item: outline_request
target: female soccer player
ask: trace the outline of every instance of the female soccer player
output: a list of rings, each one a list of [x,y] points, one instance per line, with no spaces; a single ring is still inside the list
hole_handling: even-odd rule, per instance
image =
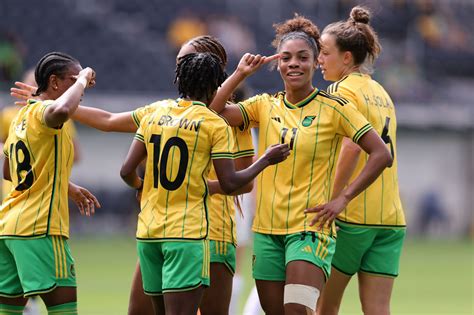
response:
[[[90,68],[82,69],[79,61],[63,53],[53,52],[44,56],[36,66],[35,76],[38,87],[36,94],[38,100],[29,100],[26,106],[22,108],[13,120],[4,148],[5,159],[3,172],[6,179],[12,180],[14,188],[0,206],[0,255],[2,259],[0,266],[0,313],[9,315],[21,313],[29,296],[40,295],[47,307],[49,313],[60,313],[77,314],[76,284],[74,262],[70,252],[67,240],[69,233],[68,190],[72,188],[68,181],[74,157],[73,146],[71,136],[63,126],[76,110],[85,89],[95,84],[95,72]],[[88,198],[84,207],[90,209],[89,202],[94,202],[94,198]]]
[[[253,272],[262,306],[266,314],[308,314],[314,312],[319,294],[330,271],[330,263],[335,247],[333,220],[355,196],[368,187],[391,161],[390,153],[381,139],[366,120],[349,101],[328,94],[312,86],[313,75],[318,65],[317,58],[319,51],[319,31],[312,22],[300,15],[276,26],[276,37],[273,43],[279,56],[277,64],[286,90],[273,96],[266,94],[258,95],[236,105],[226,105],[226,101],[236,86],[259,67],[268,58],[245,54],[236,70],[226,81],[218,92],[212,108],[225,117],[231,125],[248,127],[250,123],[259,125],[259,153],[265,146],[277,142],[288,143],[292,151],[291,157],[271,169],[264,170],[258,179],[257,206],[253,227],[255,232],[254,243]],[[329,202],[331,194],[331,172],[342,136],[347,136],[360,145],[369,155],[366,166],[357,179],[341,192],[339,197]],[[313,226],[304,210],[318,205],[318,226]]]
[[[392,167],[385,169],[375,182],[349,203],[344,211],[338,215],[336,224],[339,228],[335,254],[332,263],[332,272],[324,290],[318,308],[320,314],[337,314],[345,288],[353,275],[358,274],[360,297],[364,314],[390,314],[390,298],[395,277],[398,276],[400,255],[405,234],[405,220],[399,195],[396,154],[396,118],[394,104],[384,88],[370,77],[371,68],[381,49],[376,33],[369,24],[370,15],[368,10],[362,7],[353,7],[348,20],[334,23],[327,26],[322,33],[322,47],[319,57],[320,66],[325,80],[336,81],[328,89],[329,93],[349,99],[367,119],[391,150],[393,161]],[[338,160],[332,197],[337,197],[347,184],[353,182],[367,163],[367,154],[361,151],[359,146],[344,138]]]
[[[152,296],[156,314],[163,314],[163,307],[169,314],[195,314],[202,296],[204,287],[209,286],[209,260],[207,195],[208,195],[207,177],[211,160],[214,166],[220,186],[225,193],[231,193],[249,182],[266,167],[284,160],[290,154],[288,145],[273,144],[252,166],[241,171],[234,171],[232,133],[230,128],[222,118],[207,108],[225,77],[218,57],[209,53],[195,53],[186,55],[179,60],[176,73],[176,81],[181,99],[165,101],[151,113],[143,118],[121,171],[121,176],[128,185],[139,190],[143,188],[137,234],[137,245],[145,293]],[[137,176],[136,169],[141,161],[146,158],[146,166],[144,182]]]
[[[210,259],[211,265],[210,273],[211,285],[205,292],[200,308],[202,314],[227,314],[231,298],[233,274],[235,270],[236,261],[235,254],[236,239],[235,218],[235,211],[233,198],[222,196],[218,186],[212,184],[211,190],[217,189],[216,193],[211,195],[209,204],[210,218],[210,231],[209,235],[211,255]],[[80,106],[72,118],[91,127],[104,131],[131,132],[136,132],[143,117],[154,110],[162,103],[158,102],[139,108],[133,111],[120,113],[111,113],[100,109]],[[177,56],[177,60],[189,53],[202,52],[211,52],[219,57],[221,66],[224,70],[227,63],[227,54],[221,43],[214,37],[205,35],[193,38],[182,46]],[[129,315],[143,315],[152,314],[153,310],[150,298],[143,293],[143,289],[139,264],[138,263],[133,278],[128,311]],[[253,148],[251,136],[249,130],[242,130],[233,127],[233,132],[236,145],[236,152],[235,166],[238,171],[252,165]],[[29,94],[35,91],[33,87],[16,82],[21,89],[12,88],[12,95],[21,98],[28,98]],[[249,192],[253,188],[252,182],[233,194]],[[211,165],[211,173],[209,179],[216,179],[215,172]]]

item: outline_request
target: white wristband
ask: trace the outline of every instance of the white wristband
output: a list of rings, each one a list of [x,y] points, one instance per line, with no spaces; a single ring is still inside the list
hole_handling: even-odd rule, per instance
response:
[[[84,77],[79,77],[81,78],[77,79],[77,82],[81,84],[85,90],[85,87],[86,89],[88,83],[86,78]]]

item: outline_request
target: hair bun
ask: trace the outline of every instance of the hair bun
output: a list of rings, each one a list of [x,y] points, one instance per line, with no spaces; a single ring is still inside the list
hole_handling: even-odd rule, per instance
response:
[[[358,23],[369,24],[370,18],[370,13],[366,8],[359,6],[355,6],[351,11],[350,15],[350,19]]]

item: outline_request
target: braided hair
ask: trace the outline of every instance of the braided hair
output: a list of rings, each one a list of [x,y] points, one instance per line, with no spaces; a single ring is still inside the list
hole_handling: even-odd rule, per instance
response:
[[[60,52],[50,52],[41,58],[36,66],[35,71],[35,79],[38,86],[36,93],[32,96],[39,96],[43,92],[47,90],[49,81],[49,77],[52,75],[56,75],[62,78],[62,77],[67,71],[70,66],[75,64],[79,64],[79,61],[72,57],[64,53]]]
[[[186,44],[193,46],[196,51],[204,53],[206,52],[210,52],[214,54],[219,57],[222,68],[226,66],[228,61],[227,54],[223,46],[218,39],[212,36],[206,35],[202,35],[204,36],[200,36],[190,39]]]
[[[207,52],[205,53],[194,53],[188,54],[179,59],[176,70],[176,75],[174,83],[178,85],[178,90],[180,97],[202,101],[207,104],[211,99],[216,90],[225,81],[225,74],[223,69],[220,64],[220,58],[212,53]]]

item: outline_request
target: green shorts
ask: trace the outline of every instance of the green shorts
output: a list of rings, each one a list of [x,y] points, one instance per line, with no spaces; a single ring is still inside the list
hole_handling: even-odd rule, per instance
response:
[[[59,236],[47,236],[42,238],[32,239],[0,239],[0,296],[12,298],[22,296],[26,297],[39,294],[47,293],[53,290],[57,287],[76,287],[76,276],[74,266],[74,261],[66,238]]]
[[[144,292],[148,295],[160,295],[166,293],[186,291],[192,290],[202,286],[209,286],[210,282],[209,277],[210,262],[209,243],[207,240],[197,241],[174,241],[148,242],[139,240],[137,243],[137,247],[140,263]]]
[[[401,252],[406,232],[406,228],[376,228],[372,227],[368,228],[344,223],[337,221],[337,225],[339,228],[336,246],[336,252],[333,259],[332,264],[334,268],[343,273],[351,276],[360,271],[363,272],[381,276],[394,277],[398,276]]]
[[[228,268],[233,276],[235,272],[236,262],[236,249],[235,245],[229,242],[226,242],[210,240],[209,242],[210,246],[210,263],[222,263]]]
[[[327,279],[330,273],[331,260],[335,250],[335,240],[331,237],[323,234],[312,232],[306,232],[304,233],[298,233],[287,235],[275,235],[256,233],[254,235],[254,250],[252,266],[254,279],[259,280],[282,281],[286,280],[286,266],[289,262],[300,260],[307,261],[322,269]]]

